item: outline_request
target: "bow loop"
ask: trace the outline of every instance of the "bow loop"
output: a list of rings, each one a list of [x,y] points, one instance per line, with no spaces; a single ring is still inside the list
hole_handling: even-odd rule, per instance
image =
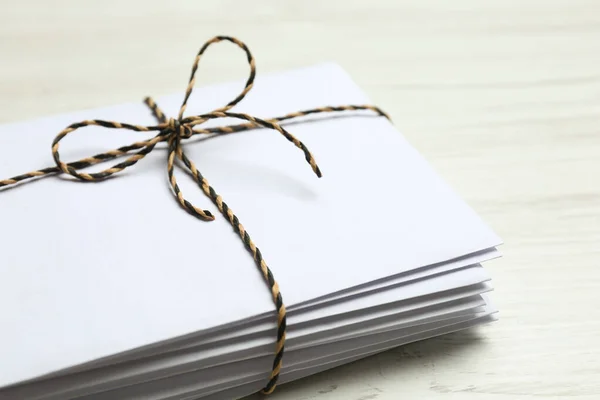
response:
[[[245,43],[233,37],[225,36],[216,36],[205,43],[199,50],[193,63],[190,78],[187,86],[182,104],[179,111],[178,118],[180,121],[184,119],[184,114],[187,104],[195,85],[195,77],[201,57],[211,45],[224,41],[235,44],[245,52],[250,69],[250,72],[244,88],[240,93],[240,94],[224,106],[214,110],[215,112],[228,111],[241,101],[253,87],[256,71],[255,60]]]
[[[71,124],[57,135],[52,144],[52,152],[54,160],[59,170],[76,178],[83,181],[100,181],[120,172],[129,167],[134,165],[152,151],[156,145],[165,139],[160,134],[147,141],[135,143],[129,147],[133,149],[141,149],[129,157],[123,162],[116,164],[109,168],[100,172],[94,173],[88,173],[78,172],[76,166],[62,162],[59,153],[59,143],[68,135],[81,128],[88,126],[99,126],[112,129],[123,129],[141,132],[147,132],[160,130],[162,126],[147,126],[135,125],[111,121],[97,120],[87,120]],[[128,152],[121,149],[117,149],[112,151],[81,160],[76,162],[85,166],[91,165],[114,158],[125,156]]]

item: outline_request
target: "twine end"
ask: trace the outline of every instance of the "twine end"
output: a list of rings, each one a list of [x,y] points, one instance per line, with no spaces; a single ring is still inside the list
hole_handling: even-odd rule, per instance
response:
[[[316,167],[315,170],[315,174],[316,174],[318,178],[322,178],[322,173],[319,167]]]
[[[215,216],[209,211],[207,210],[203,210],[205,215],[205,218],[203,218],[207,221],[213,221],[215,220]]]

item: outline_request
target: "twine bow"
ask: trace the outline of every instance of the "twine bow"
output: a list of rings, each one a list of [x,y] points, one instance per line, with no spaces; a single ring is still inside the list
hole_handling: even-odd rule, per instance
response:
[[[381,116],[389,118],[381,109],[371,105],[347,105],[332,107],[324,107],[295,112],[279,117],[266,120],[246,114],[229,111],[245,97],[252,88],[256,74],[255,61],[247,46],[236,38],[225,36],[217,36],[205,43],[198,52],[193,64],[191,74],[182,104],[177,118],[167,118],[154,101],[149,96],[143,100],[158,121],[158,125],[148,126],[135,125],[119,122],[99,120],[87,120],[71,124],[57,135],[52,144],[52,153],[56,166],[34,171],[4,180],[0,180],[0,189],[34,178],[63,173],[83,181],[100,181],[118,173],[135,164],[153,151],[157,144],[164,142],[168,143],[167,171],[171,187],[178,201],[185,210],[201,220],[210,221],[216,219],[210,211],[196,207],[184,198],[174,174],[174,166],[176,157],[189,169],[195,181],[237,232],[259,268],[271,292],[277,313],[277,335],[275,356],[267,385],[262,389],[262,393],[269,394],[275,390],[282,365],[286,335],[286,310],[278,284],[259,250],[238,218],[183,151],[181,141],[198,134],[226,134],[260,128],[272,129],[278,132],[302,151],[307,161],[316,175],[321,178],[321,172],[312,154],[304,144],[280,125],[280,122],[312,114],[362,110],[371,110]],[[201,57],[210,45],[223,41],[234,43],[245,52],[250,68],[250,73],[242,92],[225,106],[208,113],[195,116],[183,117],[188,101],[195,84],[195,76]],[[64,163],[59,156],[59,143],[68,135],[80,128],[93,125],[114,129],[124,129],[142,132],[158,132],[153,138],[116,149],[74,162]],[[242,124],[203,129],[197,127],[208,120],[228,117],[248,121]],[[100,172],[88,173],[77,171],[93,165],[122,157],[129,155],[126,160]]]

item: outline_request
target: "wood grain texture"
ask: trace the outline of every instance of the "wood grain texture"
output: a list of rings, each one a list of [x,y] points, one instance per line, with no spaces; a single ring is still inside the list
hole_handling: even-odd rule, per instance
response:
[[[600,3],[594,0],[482,0],[280,1],[148,1],[98,0],[90,1],[0,0],[0,121],[7,122],[42,115],[135,100],[183,90],[195,50],[214,34],[232,34],[247,42],[257,58],[259,73],[332,60],[340,63],[371,96],[374,102],[387,110],[403,132],[449,182],[505,240],[504,258],[489,264],[496,286],[495,298],[501,311],[501,321],[491,326],[410,345],[285,386],[272,396],[272,400],[521,399],[600,399]],[[245,75],[243,55],[222,45],[200,67],[199,83],[222,81]]]

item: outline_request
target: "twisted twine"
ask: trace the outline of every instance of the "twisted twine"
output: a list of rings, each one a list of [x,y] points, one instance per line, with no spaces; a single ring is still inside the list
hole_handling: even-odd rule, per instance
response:
[[[271,394],[275,389],[282,365],[286,335],[286,312],[279,286],[261,253],[238,218],[183,151],[182,141],[198,134],[226,134],[260,128],[272,129],[278,132],[302,151],[306,160],[317,177],[322,177],[321,172],[312,154],[304,144],[280,125],[280,122],[312,114],[362,110],[369,110],[387,118],[387,114],[377,107],[369,105],[347,105],[332,107],[324,107],[301,111],[266,120],[242,113],[235,113],[229,111],[244,98],[252,88],[256,74],[255,61],[247,46],[236,38],[225,36],[216,36],[204,44],[196,55],[184,99],[177,118],[167,118],[154,101],[149,96],[143,100],[158,121],[158,125],[146,126],[103,120],[87,120],[71,124],[59,133],[52,143],[52,153],[56,166],[37,170],[0,181],[0,188],[11,186],[34,178],[63,173],[83,181],[100,181],[118,173],[136,164],[153,151],[157,144],[164,142],[168,143],[167,169],[170,185],[180,205],[193,216],[205,221],[215,220],[214,215],[208,210],[196,207],[184,198],[174,174],[175,157],[188,168],[199,187],[213,202],[239,235],[245,246],[252,256],[270,290],[277,313],[277,335],[274,361],[268,382],[262,390],[263,394]],[[245,52],[250,68],[250,73],[242,92],[226,105],[211,112],[195,116],[183,117],[195,84],[195,76],[201,57],[210,45],[222,41],[234,43]],[[141,132],[158,132],[153,138],[135,143],[73,162],[67,164],[60,159],[59,144],[64,138],[78,129],[93,125],[114,129],[124,129]],[[203,129],[197,127],[209,120],[228,117],[248,121],[242,124]],[[129,156],[125,160],[99,172],[92,173],[78,172],[80,170],[96,164],[119,158]]]

